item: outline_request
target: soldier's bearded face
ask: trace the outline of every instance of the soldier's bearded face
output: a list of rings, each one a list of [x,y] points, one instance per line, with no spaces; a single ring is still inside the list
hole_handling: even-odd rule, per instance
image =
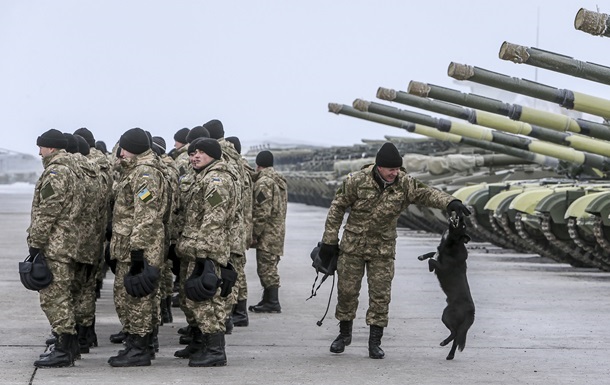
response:
[[[382,167],[378,166],[378,170],[380,175],[385,181],[390,183],[394,182],[399,173],[400,169],[401,168],[390,168]]]

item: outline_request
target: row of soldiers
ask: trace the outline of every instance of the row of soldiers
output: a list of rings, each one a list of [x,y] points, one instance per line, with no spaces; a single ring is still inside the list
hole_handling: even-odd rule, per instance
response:
[[[273,153],[263,150],[256,157],[256,171],[242,158],[239,138],[225,138],[223,124],[215,119],[200,126],[176,131],[174,150],[166,154],[165,141],[139,128],[129,129],[121,136],[110,157],[96,148],[93,134],[84,127],[69,135],[53,129],[37,137],[44,170],[35,187],[28,241],[30,255],[44,257],[53,278],[49,286],[39,290],[41,307],[49,320],[55,337],[54,346],[34,363],[38,367],[61,367],[73,365],[75,359],[97,344],[95,329],[95,290],[105,261],[115,274],[113,290],[115,306],[122,328],[120,332],[111,336],[111,342],[124,342],[125,348],[107,361],[114,367],[150,365],[158,348],[157,332],[161,321],[161,307],[170,308],[174,272],[178,283],[180,308],[184,311],[189,326],[181,329],[186,347],[176,352],[175,356],[189,359],[189,366],[221,366],[227,363],[224,338],[227,327],[248,325],[246,276],[244,272],[246,249],[256,247],[257,271],[264,290],[262,301],[248,309],[254,312],[280,312],[278,263],[283,252],[287,199],[286,182],[273,168]]]

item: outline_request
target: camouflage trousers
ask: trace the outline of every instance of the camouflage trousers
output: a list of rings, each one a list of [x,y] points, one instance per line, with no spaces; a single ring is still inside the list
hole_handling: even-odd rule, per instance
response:
[[[40,305],[48,320],[54,332],[58,334],[76,334],[75,327],[74,304],[71,287],[74,280],[75,268],[75,261],[63,262],[55,261],[47,255],[47,260],[48,266],[53,275],[53,279],[50,285],[46,288],[39,291]]]
[[[172,295],[173,289],[173,281],[174,277],[171,269],[172,265],[172,261],[168,259],[164,262],[161,273],[160,284],[160,290],[159,288],[161,298],[165,298]]]
[[[280,287],[280,278],[278,270],[278,265],[280,260],[280,256],[274,255],[260,249],[256,250],[257,269],[257,273],[259,277],[260,282],[263,288],[276,287]]]
[[[117,261],[116,272],[114,284],[114,297],[115,307],[120,320],[123,326],[123,331],[133,334],[144,336],[152,332],[153,328],[154,317],[159,318],[158,288],[151,294],[142,298],[137,298],[127,294],[124,285],[124,277],[129,271],[131,263]]]
[[[198,302],[193,301],[185,297],[185,304],[190,310],[194,316],[197,325],[203,334],[212,334],[221,332],[225,333],[225,320],[227,316],[226,309],[226,300],[219,295],[221,290],[219,287],[213,298]],[[188,263],[187,273],[190,275],[194,269],[195,265],[195,261],[193,260]],[[219,264],[215,263],[215,272],[220,277],[221,273]]]
[[[369,299],[369,305],[366,316],[367,325],[386,327],[388,323],[388,314],[391,297],[391,286],[395,270],[393,258],[385,258],[364,256],[342,253],[338,259],[337,271],[338,275],[337,292],[338,299],[335,316],[339,321],[349,321],[355,318],[358,305],[358,301],[363,277],[366,269]]]
[[[180,270],[180,276],[179,297],[180,309],[184,312],[188,325],[193,327],[197,327],[197,323],[192,309],[187,306],[187,299],[185,294],[184,285],[189,276],[193,269],[192,266],[189,273],[189,265],[194,264],[194,260],[191,261],[190,259],[185,257],[181,257]]]
[[[247,299],[247,285],[245,273],[246,256],[232,253],[230,255],[229,262],[233,265],[235,269],[237,274],[237,278],[233,288],[230,295],[225,298],[226,304],[226,308],[227,314],[231,314],[233,306],[240,300],[244,300]]]
[[[96,295],[95,291],[96,287],[96,275],[99,265],[87,264],[77,262],[75,269],[75,276],[72,287],[74,301],[75,317],[76,324],[80,326],[91,326],[95,317],[96,305]]]

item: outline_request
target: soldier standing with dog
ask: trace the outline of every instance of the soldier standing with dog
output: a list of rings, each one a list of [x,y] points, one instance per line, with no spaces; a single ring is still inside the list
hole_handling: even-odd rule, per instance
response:
[[[334,353],[342,353],[351,342],[353,320],[356,314],[361,283],[366,268],[369,297],[369,304],[365,322],[371,327],[368,344],[370,358],[377,359],[384,358],[384,352],[380,347],[384,329],[388,323],[388,312],[391,294],[391,285],[394,274],[394,267],[397,219],[411,203],[455,212],[459,216],[471,214],[461,201],[442,191],[430,187],[408,175],[402,166],[403,160],[396,147],[387,141],[376,154],[375,164],[366,166],[358,172],[350,174],[337,191],[328,213],[319,256],[326,260],[338,255],[337,269],[338,277],[338,299],[335,316],[339,321],[340,333],[330,346],[330,351]],[[345,213],[349,208],[350,211],[339,248],[339,232]]]

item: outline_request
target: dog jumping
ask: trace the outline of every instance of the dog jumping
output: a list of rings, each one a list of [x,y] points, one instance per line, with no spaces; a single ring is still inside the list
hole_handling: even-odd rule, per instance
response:
[[[467,332],[474,322],[475,314],[475,308],[468,282],[466,272],[467,268],[466,263],[468,252],[465,245],[470,239],[466,232],[466,227],[463,217],[458,218],[448,218],[449,227],[444,232],[436,252],[425,253],[417,258],[422,261],[428,259],[429,271],[435,272],[441,287],[447,298],[447,304],[442,315],[442,321],[449,330],[451,334],[439,344],[443,347],[453,340],[453,344],[446,360],[453,360],[456,348],[463,352],[466,341]]]

